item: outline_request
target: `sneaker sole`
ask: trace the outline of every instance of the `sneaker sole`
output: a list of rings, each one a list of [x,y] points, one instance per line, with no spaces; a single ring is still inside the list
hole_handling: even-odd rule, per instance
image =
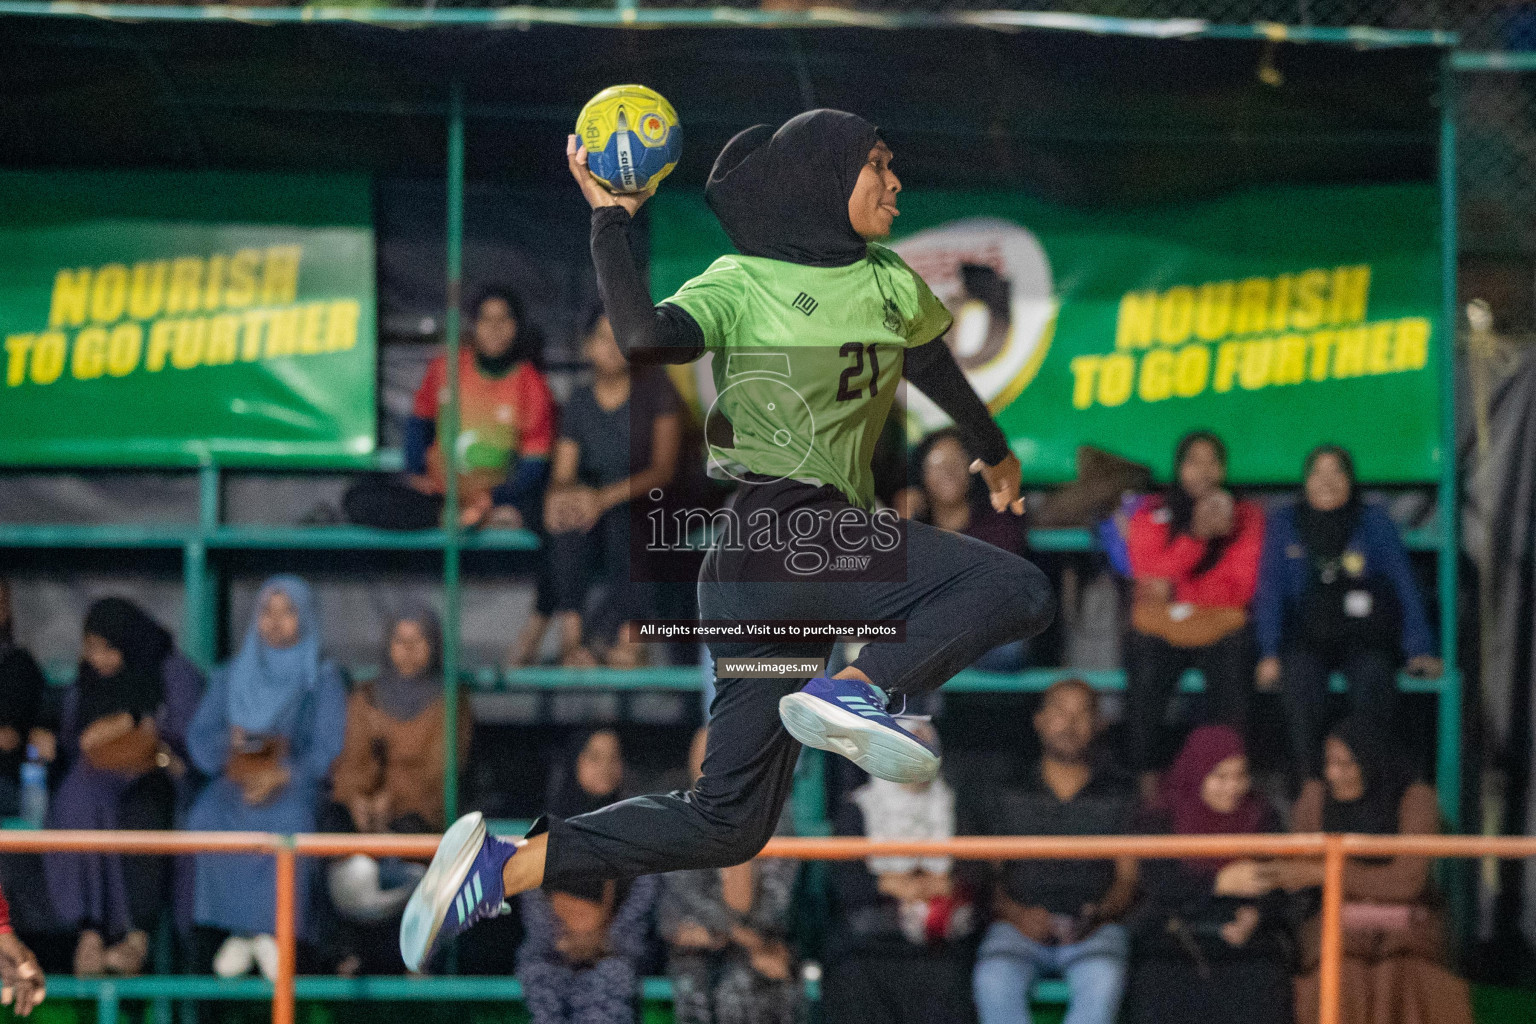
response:
[[[403,961],[410,971],[420,971],[432,948],[456,896],[464,883],[487,833],[481,812],[473,812],[460,818],[446,832],[424,876],[411,895],[402,918],[400,934],[400,950]]]
[[[929,781],[938,776],[941,760],[919,741],[806,693],[792,693],[782,697],[778,705],[781,721],[792,736],[804,745],[844,756],[874,777],[897,783],[917,783]]]

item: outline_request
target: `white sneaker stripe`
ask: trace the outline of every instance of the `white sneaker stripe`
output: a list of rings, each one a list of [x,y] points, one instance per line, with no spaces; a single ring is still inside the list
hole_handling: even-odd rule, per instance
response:
[[[483,900],[483,890],[481,880],[480,872],[477,871],[473,876],[474,901],[476,905]]]

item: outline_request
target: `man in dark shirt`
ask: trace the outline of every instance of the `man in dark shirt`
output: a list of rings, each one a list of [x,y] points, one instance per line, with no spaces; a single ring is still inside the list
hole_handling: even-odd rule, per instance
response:
[[[1115,862],[1064,860],[999,863],[994,898],[995,918],[980,947],[974,975],[974,993],[981,1024],[1029,1024],[1029,991],[1036,977],[1048,973],[1064,976],[1071,991],[1066,1024],[1114,1024],[1125,984],[1128,943],[1127,931],[1116,921],[1130,906],[1136,886],[1136,861],[1123,858]],[[1128,833],[1135,809],[1134,794],[1128,779],[1092,758],[1094,741],[1101,727],[1096,694],[1084,681],[1069,678],[1047,689],[1033,723],[1042,745],[1042,760],[1014,784],[998,788],[984,804],[982,830],[992,835],[1115,835]]]

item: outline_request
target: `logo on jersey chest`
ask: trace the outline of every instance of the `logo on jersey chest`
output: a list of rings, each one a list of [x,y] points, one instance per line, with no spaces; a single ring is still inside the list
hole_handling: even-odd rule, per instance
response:
[[[797,296],[793,301],[793,307],[808,316],[813,314],[819,304],[817,300],[802,291]]]

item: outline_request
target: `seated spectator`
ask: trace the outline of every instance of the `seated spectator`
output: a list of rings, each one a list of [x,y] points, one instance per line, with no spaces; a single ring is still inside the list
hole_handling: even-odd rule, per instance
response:
[[[460,425],[456,458],[462,527],[536,528],[554,432],[554,404],[539,363],[542,340],[536,328],[525,320],[520,298],[507,287],[493,286],[483,289],[475,303],[472,342],[461,348],[459,369]],[[438,424],[447,406],[447,358],[441,354],[429,364],[406,426],[404,446],[406,478],[370,477],[351,487],[342,501],[350,521],[386,529],[426,529],[440,526],[446,488],[446,458]]]
[[[35,746],[42,760],[53,761],[56,741],[52,732],[43,728],[42,705],[47,684],[43,673],[29,651],[15,642],[12,601],[9,583],[0,577],[0,816],[16,816],[19,812],[19,769],[27,758],[27,746]]]
[[[1472,1024],[1468,985],[1447,970],[1445,921],[1431,881],[1428,858],[1404,857],[1381,859],[1350,858],[1344,876],[1344,950],[1340,1020],[1345,1024]],[[1294,808],[1292,831],[1379,834],[1434,834],[1440,831],[1435,789],[1416,780],[1398,751],[1393,750],[1375,722],[1356,716],[1337,725],[1325,740],[1325,781],[1309,780]],[[1302,1024],[1316,1024],[1319,1012],[1319,919],[1315,914],[1303,927],[1301,937],[1303,973],[1296,981],[1297,1020]],[[1275,865],[1288,889],[1321,886],[1323,869],[1319,863],[1291,860]]]
[[[658,368],[631,369],[618,347],[608,318],[599,312],[584,331],[583,354],[593,372],[592,384],[578,387],[561,411],[559,438],[555,446],[552,477],[543,515],[548,535],[547,583],[560,636],[562,664],[589,667],[599,662],[589,647],[606,648],[604,660],[612,667],[633,667],[641,661],[643,647],[627,637],[624,623],[655,614],[654,589],[634,577],[645,577],[631,542],[631,501],[672,483],[678,467],[681,435],[680,402],[671,380]],[[543,637],[545,620],[538,615],[525,630],[513,659],[516,664],[532,663]],[[604,605],[585,626],[582,619],[590,589],[599,581],[608,587]],[[596,562],[601,562],[601,576],[594,573]]]
[[[321,787],[343,745],[346,692],[341,670],[321,653],[320,621],[310,587],[295,576],[278,575],[263,584],[241,648],[230,662],[216,670],[187,735],[190,757],[197,768],[212,779],[191,808],[186,824],[188,829],[295,833],[315,831],[315,810]],[[273,940],[275,867],[271,856],[204,854],[196,857],[194,922],[227,936],[214,959],[214,971],[225,978],[247,974],[254,962],[269,980],[275,975],[277,949]],[[296,905],[300,938],[309,938],[307,907],[312,864],[301,860],[296,881]]]
[[[991,507],[982,477],[970,471],[973,459],[964,447],[957,430],[949,428],[927,435],[914,452],[913,461],[920,475],[916,518],[945,530],[973,537],[1015,554],[1024,554],[1026,546],[1023,518],[1007,512],[999,513]],[[1016,672],[1025,668],[1028,642],[1018,639],[986,653],[973,667],[987,671]]]
[[[833,923],[823,961],[822,1010],[825,1020],[848,1024],[879,1021],[888,1024],[958,1024],[972,1019],[970,983],[971,961],[968,938],[974,928],[974,911],[968,893],[953,878],[951,858],[870,857],[865,863],[838,861],[829,866],[830,919]],[[835,833],[884,840],[948,840],[956,833],[955,793],[941,777],[924,784],[900,784],[873,779],[850,795],[834,816]],[[924,722],[908,726],[913,733],[936,748],[939,737],[931,725]]]
[[[993,901],[996,918],[982,940],[974,975],[974,993],[981,1024],[1029,1024],[1029,992],[1036,978],[1047,973],[1065,977],[1070,991],[1067,1024],[1112,1024],[1117,1018],[1126,978],[1129,939],[1120,919],[1130,907],[1136,890],[1137,866],[1133,859],[1112,862],[1063,860],[1016,861],[1003,864]],[[1033,722],[1042,747],[1042,758],[1020,781],[994,789],[983,803],[983,835],[1124,835],[1131,831],[1137,803],[1129,780],[1093,757],[1093,744],[1102,727],[1095,692],[1082,680],[1068,679],[1053,684],[1044,695]]]
[[[802,991],[786,936],[798,863],[781,859],[759,859],[729,868],[673,872],[663,877],[657,931],[669,946],[668,973],[673,982],[674,1024],[794,1024],[799,1019]],[[702,777],[707,733],[703,727],[696,734],[689,750],[689,770],[694,784]],[[784,833],[788,814],[781,821],[780,834]]]
[[[95,601],[85,617],[80,668],[63,701],[60,738],[69,769],[51,805],[48,826],[57,829],[125,829],[164,830],[173,828],[178,786],[186,774],[187,732],[205,684],[201,670],[175,649],[171,635],[134,604],[120,597]],[[89,853],[48,853],[41,858],[50,901],[61,924],[80,931],[74,956],[76,975],[138,975],[149,951],[149,936],[158,925],[169,900],[171,857]]]
[[[1317,776],[1329,674],[1336,669],[1345,673],[1355,714],[1368,714],[1380,729],[1390,725],[1397,698],[1396,670],[1406,662],[1409,672],[1432,678],[1442,671],[1418,589],[1396,527],[1383,509],[1360,500],[1351,455],[1343,448],[1326,444],[1314,450],[1306,460],[1303,493],[1294,504],[1278,510],[1269,518],[1254,609],[1260,654],[1256,679],[1264,689],[1279,684],[1290,735],[1292,770],[1298,784]]]
[[[659,885],[657,876],[642,876],[631,881],[610,880],[575,887],[580,891],[529,890],[520,896],[526,938],[517,951],[517,970],[532,1024],[623,1024],[634,1021],[639,959],[646,953],[650,914]],[[557,770],[547,805],[550,813],[564,819],[593,811],[622,798],[624,766],[618,735],[606,728],[581,737]]]
[[[1202,671],[1215,720],[1246,733],[1255,657],[1252,631],[1246,611],[1255,589],[1264,528],[1264,514],[1256,502],[1235,500],[1224,487],[1227,458],[1225,446],[1213,433],[1198,431],[1186,435],[1176,447],[1174,484],[1163,498],[1144,502],[1131,519],[1127,541],[1135,585],[1132,626],[1126,641],[1127,706],[1132,768],[1142,774],[1143,797],[1156,793],[1154,772],[1160,765],[1167,704],[1181,675],[1191,667]]]
[[[1131,976],[1126,1003],[1131,1021],[1142,1024],[1292,1024],[1292,991],[1285,924],[1285,897],[1273,866],[1250,860],[1148,860],[1141,864],[1143,902],[1135,917]],[[1244,834],[1275,831],[1276,814],[1252,791],[1242,736],[1229,726],[1213,725],[1194,729],[1168,775],[1161,805],[1145,824],[1145,831],[1185,835]]]
[[[322,831],[369,833],[438,833],[444,828],[445,724],[446,705],[441,660],[441,629],[436,613],[421,604],[396,615],[386,636],[384,669],[377,679],[354,688],[348,700],[346,729],[342,750],[332,768],[332,802],[323,813],[320,824]],[[333,863],[327,871],[328,888],[339,919],[331,947],[340,974],[402,973],[398,942],[398,920],[411,890],[423,871],[420,865],[356,855]],[[458,704],[458,749],[462,758],[469,752],[473,722],[467,699]]]

